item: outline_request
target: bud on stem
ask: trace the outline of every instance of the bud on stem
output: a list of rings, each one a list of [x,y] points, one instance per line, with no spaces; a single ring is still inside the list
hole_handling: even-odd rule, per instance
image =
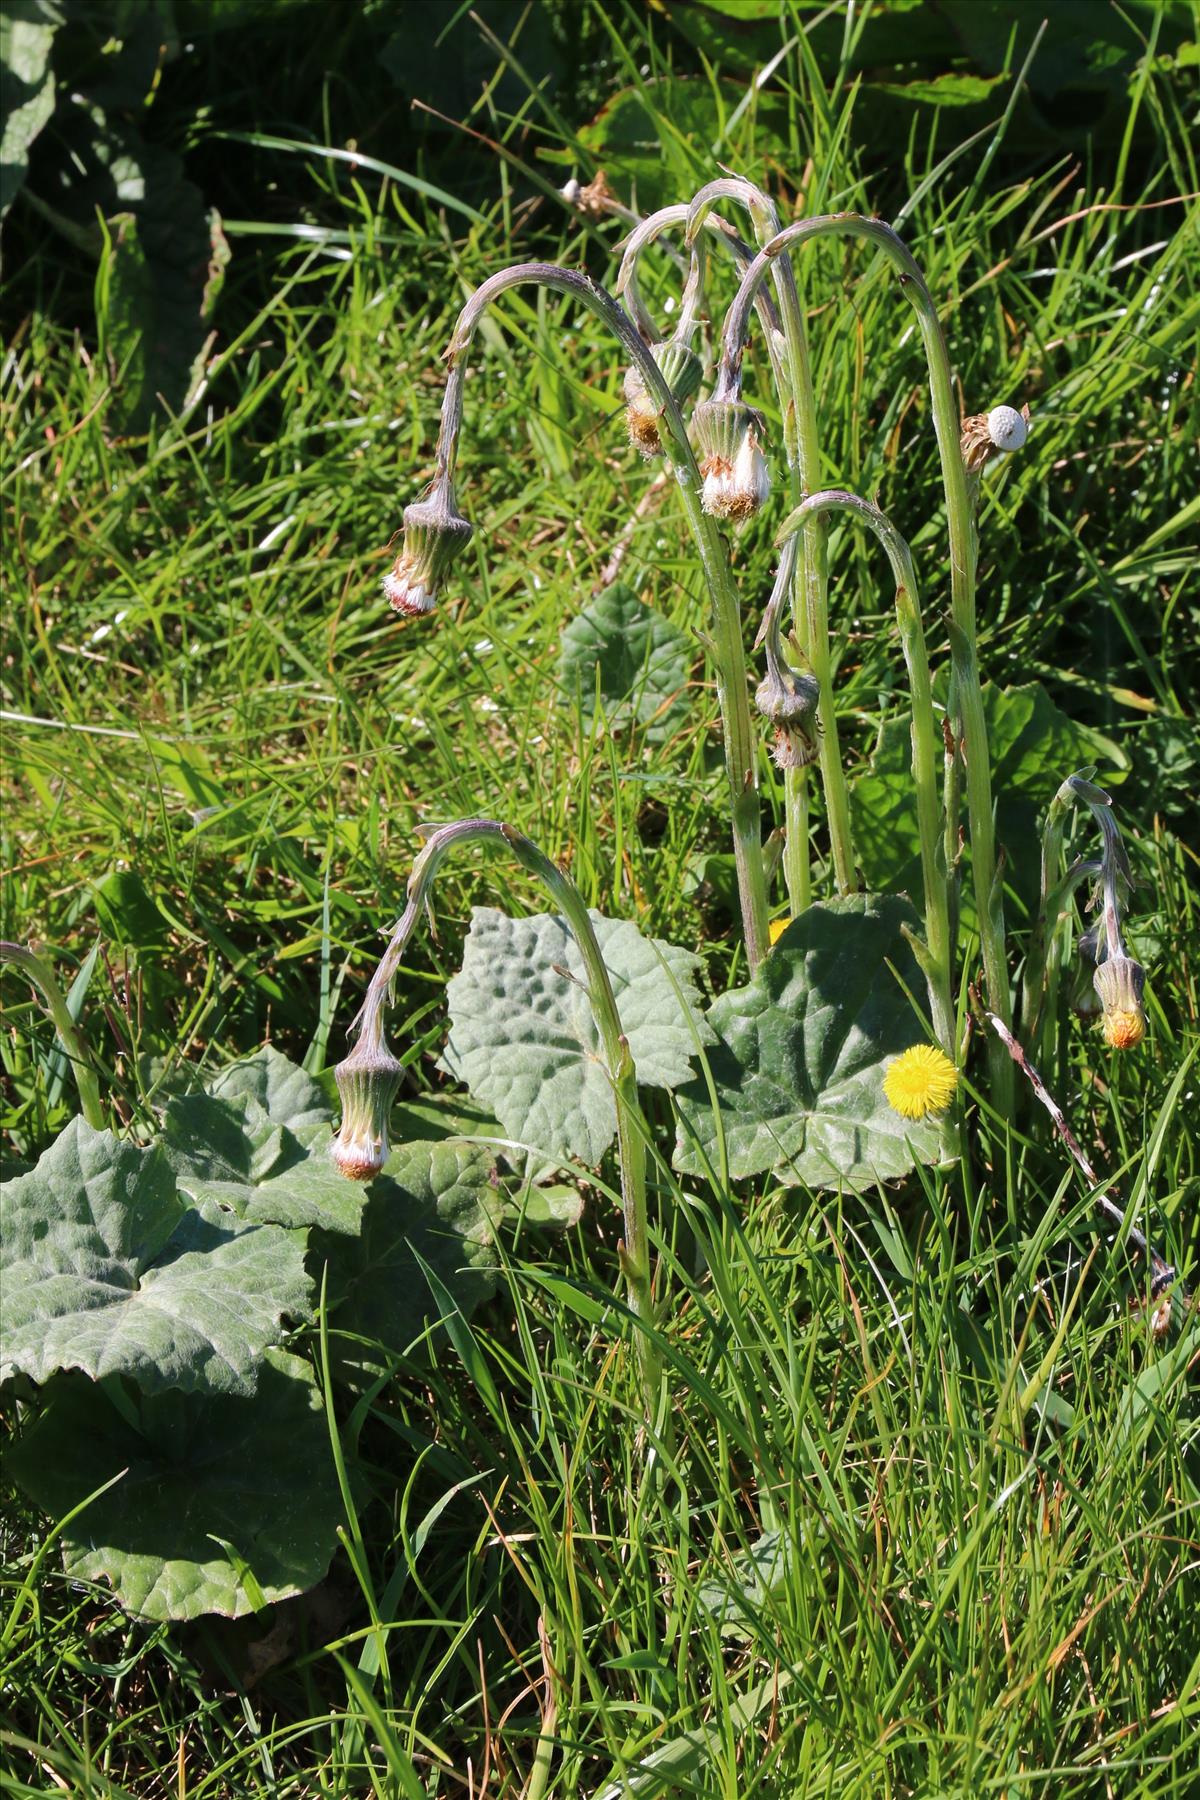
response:
[[[332,1148],[332,1157],[342,1173],[353,1180],[368,1181],[382,1170],[389,1153],[388,1129],[391,1109],[402,1077],[403,1065],[388,1050],[379,1013],[373,1009],[365,1015],[359,1039],[349,1056],[335,1068],[335,1076],[342,1105],[342,1121]]]
[[[760,447],[764,433],[762,416],[742,401],[712,398],[695,407],[694,422],[700,471],[703,478],[702,503],[705,511],[722,520],[741,521],[754,515],[768,497],[770,482],[768,467]]]
[[[392,568],[383,578],[383,590],[393,610],[406,617],[417,616],[432,610],[445,577],[474,532],[470,522],[457,511],[452,481],[444,474],[437,479],[428,497],[404,508],[404,544]]]

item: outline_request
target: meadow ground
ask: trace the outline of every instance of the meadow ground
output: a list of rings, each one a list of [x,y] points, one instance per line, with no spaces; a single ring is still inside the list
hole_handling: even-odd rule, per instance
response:
[[[1197,1261],[1195,818],[1196,579],[1195,374],[1199,316],[1193,65],[1149,39],[1155,9],[1135,9],[1117,119],[1103,139],[1033,130],[1019,73],[1034,32],[1018,6],[1006,72],[967,111],[912,93],[878,142],[887,81],[856,85],[855,38],[810,54],[806,11],[768,7],[784,56],[758,93],[729,22],[687,46],[651,14],[577,9],[598,71],[556,100],[525,68],[520,31],[470,31],[490,84],[459,134],[389,157],[355,46],[290,44],[253,101],[206,118],[187,86],[159,100],[217,187],[232,253],[206,377],[177,416],[132,434],[115,304],[31,211],[14,210],[3,392],[5,555],[3,935],[44,945],[80,1004],[113,1122],[140,1131],[186,1063],[217,1066],[270,1040],[324,1081],[403,894],[420,824],[480,812],[509,821],[566,864],[590,905],[704,954],[713,991],[737,978],[715,697],[699,648],[669,734],[596,716],[558,677],[560,637],[628,531],[623,580],[689,632],[704,606],[675,503],[624,441],[620,357],[594,321],[557,296],[509,295],[472,354],[459,496],[478,533],[434,616],[398,622],[378,593],[402,507],[428,478],[450,325],[469,289],[505,261],[538,254],[612,278],[622,222],[582,217],[555,190],[604,166],[619,198],[642,207],[688,196],[723,163],[769,183],[787,210],[880,212],[902,231],[940,304],[966,411],[1028,400],[1035,427],[982,510],[978,648],[985,680],[1045,691],[996,773],[1014,970],[1031,930],[1028,855],[1079,725],[1094,732],[1133,862],[1132,943],[1149,972],[1147,1041],[1121,1058],[1076,1026],[1050,1078],[1082,1141],[1192,1289]],[[618,1258],[612,1169],[590,1177],[578,1228],[506,1239],[499,1291],[474,1318],[468,1359],[441,1335],[335,1421],[363,1456],[338,1559],[316,1602],[271,1621],[149,1628],[60,1573],[44,1519],[12,1492],[4,1516],[4,1791],[98,1796],[586,1795],[1152,1797],[1199,1795],[1197,1324],[1185,1311],[1155,1339],[1137,1266],[1094,1220],[1087,1190],[1036,1107],[1002,1125],[978,1053],[967,1067],[973,1161],[863,1197],[650,1175],[673,1435],[648,1477]],[[918,340],[879,270],[842,248],[815,253],[806,284],[828,477],[880,500],[923,558],[931,657],[946,663],[944,529]],[[865,544],[834,535],[832,606],[840,728],[853,793],[905,691],[885,580]],[[399,979],[393,1041],[409,1051],[406,1098],[438,1089],[444,981],[456,968],[472,903],[537,911],[535,884],[499,860],[453,865]],[[45,1015],[7,974],[4,1124],[15,1155],[37,1156],[75,1100]],[[749,638],[771,578],[770,527],[754,523],[737,544]],[[665,258],[647,289],[657,306],[678,278]],[[630,114],[584,123],[614,89]],[[279,47],[264,21],[246,57]],[[334,159],[351,139],[377,161]]]

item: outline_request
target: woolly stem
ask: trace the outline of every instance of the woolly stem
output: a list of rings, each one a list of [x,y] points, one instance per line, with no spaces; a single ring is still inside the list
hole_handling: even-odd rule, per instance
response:
[[[863,240],[882,252],[897,271],[905,294],[916,311],[928,365],[932,413],[945,491],[951,567],[951,718],[961,720],[976,906],[987,987],[993,1008],[1005,1023],[1012,1021],[1001,890],[996,861],[987,734],[976,656],[975,561],[972,512],[960,442],[961,424],[947,348],[934,301],[910,252],[895,232],[884,223],[847,213],[807,219],[786,228],[767,244],[746,273],[725,320],[719,385],[737,387],[750,310],[756,290],[783,251],[831,235]],[[998,1041],[992,1047],[991,1070],[998,1111],[1010,1114],[1014,1090],[1012,1068]],[[953,836],[954,820],[947,818],[947,828]]]
[[[607,292],[585,275],[547,263],[526,263],[502,270],[481,284],[462,309],[446,352],[450,367],[436,452],[437,476],[453,477],[462,416],[465,356],[486,306],[509,288],[531,283],[581,299],[612,331],[635,366],[658,406],[682,503],[699,555],[712,607],[711,649],[720,705],[742,925],[750,968],[755,970],[768,947],[766,882],[763,862],[757,772],[757,746],[751,719],[739,604],[724,536],[701,506],[701,477],[679,408],[651,352],[631,319]]]
[[[901,642],[909,678],[911,705],[910,742],[921,852],[926,940],[923,956],[935,1036],[948,1057],[957,1064],[955,1016],[952,998],[948,889],[944,859],[938,781],[940,750],[915,569],[909,545],[884,514],[862,498],[842,490],[827,490],[809,496],[787,519],[780,535],[796,532],[810,515],[843,510],[876,535],[888,558],[896,585],[895,601]]]
[[[648,1424],[657,1417],[662,1370],[651,1336],[654,1320],[646,1203],[646,1148],[649,1132],[638,1098],[636,1072],[628,1041],[623,1033],[611,980],[596,938],[592,920],[575,884],[529,839],[503,823],[485,818],[468,818],[433,829],[415,861],[408,883],[406,908],[375,971],[355,1025],[360,1032],[371,1030],[387,1008],[390,987],[407,945],[424,910],[440,864],[452,848],[471,841],[501,842],[509,848],[521,865],[545,885],[572,934],[584,964],[588,994],[616,1104],[618,1154],[625,1236],[618,1249],[631,1311],[641,1327],[635,1334],[635,1346]]]

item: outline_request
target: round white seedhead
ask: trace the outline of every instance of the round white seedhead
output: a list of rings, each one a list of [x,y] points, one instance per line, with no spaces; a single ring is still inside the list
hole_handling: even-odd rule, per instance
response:
[[[1007,405],[1001,405],[992,409],[987,416],[986,422],[988,435],[992,445],[1002,452],[1013,452],[1022,447],[1028,435],[1028,423],[1022,413]]]

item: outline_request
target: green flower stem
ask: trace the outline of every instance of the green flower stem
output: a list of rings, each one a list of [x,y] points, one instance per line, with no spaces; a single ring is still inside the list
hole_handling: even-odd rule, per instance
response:
[[[446,354],[450,365],[436,455],[438,475],[453,476],[461,421],[465,356],[486,306],[509,288],[532,282],[581,300],[610,328],[639,372],[658,405],[679,492],[700,557],[712,609],[710,642],[721,712],[743,934],[752,972],[768,949],[766,881],[763,860],[757,772],[758,745],[751,718],[739,602],[730,567],[727,544],[715,521],[702,511],[700,474],[679,408],[651,352],[629,317],[607,292],[585,275],[552,264],[526,263],[497,272],[478,288],[461,311]]]
[[[1022,983],[1021,1006],[1022,1033],[1028,1053],[1044,1065],[1053,1068],[1056,1060],[1053,1042],[1057,1008],[1057,978],[1061,954],[1061,905],[1066,896],[1063,890],[1062,854],[1065,825],[1074,800],[1069,779],[1062,784],[1048,806],[1042,841],[1039,913],[1028,946]],[[1051,1053],[1048,1059],[1043,1052],[1043,1037]]]
[[[646,1200],[646,1149],[649,1133],[639,1102],[634,1062],[622,1028],[613,989],[586,906],[573,882],[529,839],[503,823],[484,818],[469,818],[434,828],[415,861],[408,884],[406,907],[371,981],[356,1024],[360,1032],[370,1032],[386,1011],[391,984],[415,927],[422,916],[440,864],[451,849],[467,842],[499,840],[512,851],[520,865],[543,882],[573,935],[585,967],[588,996],[599,1031],[605,1065],[614,1090],[625,1237],[619,1249],[630,1309],[642,1328],[635,1333],[637,1358],[648,1422],[657,1418],[661,1386],[661,1365],[651,1337],[654,1321]]]
[[[26,947],[9,942],[0,942],[0,963],[6,962],[21,970],[42,995],[62,1046],[70,1062],[78,1093],[81,1112],[88,1125],[97,1130],[107,1129],[97,1074],[85,1042],[69,1010],[66,999],[47,964]]]
[[[835,883],[840,894],[856,890],[858,884],[854,860],[848,790],[840,748],[828,631],[827,538],[822,520],[814,515],[805,520],[803,535],[802,605],[794,598],[794,611],[801,647],[819,684],[821,733],[819,755]],[[774,259],[771,272],[784,346],[783,362],[773,350],[771,361],[779,392],[794,505],[820,486],[820,453],[815,396],[805,321],[791,257],[785,254]],[[809,864],[807,771],[795,771],[785,782],[785,875],[792,914],[802,911],[810,888]],[[715,199],[738,199],[750,212],[759,248],[778,237],[778,217],[772,201],[749,182],[728,178],[709,183],[691,201],[688,235],[695,233]],[[720,379],[715,393],[724,395]]]
[[[1117,884],[1122,879],[1131,886],[1132,878],[1108,794],[1093,783],[1094,765],[1066,777],[1049,805],[1043,830],[1039,911],[1026,956],[1021,995],[1022,1036],[1031,1054],[1038,1054],[1049,1067],[1057,1056],[1059,982],[1071,939],[1072,895],[1087,877],[1097,877],[1103,894],[1103,940],[1107,955],[1125,956]],[[1073,805],[1087,806],[1101,831],[1103,851],[1098,861],[1079,860],[1063,871],[1063,843],[1066,821]]]
[[[896,586],[897,621],[910,684],[912,765],[921,849],[926,939],[921,960],[926,974],[934,1032],[943,1051],[958,1066],[953,999],[947,874],[944,860],[938,775],[942,746],[935,716],[916,574],[909,545],[882,512],[861,498],[843,490],[826,490],[809,496],[786,520],[781,535],[793,534],[811,515],[843,510],[874,533],[889,559]]]
[[[667,232],[687,227],[691,207],[685,202],[662,208],[640,221],[625,241],[622,258],[613,292],[618,301],[623,299],[640,333],[647,343],[655,343],[668,334],[657,327],[643,300],[638,279],[638,262],[648,247]],[[708,234],[727,249],[742,269],[753,262],[756,253],[722,217],[714,213],[705,216],[704,223]],[[779,345],[782,340],[779,319],[769,295],[761,287],[755,297],[755,305],[773,366],[781,370]],[[678,323],[671,335],[678,336]],[[781,373],[777,378],[782,387]]]
[[[932,411],[945,491],[951,570],[951,718],[961,720],[976,906],[987,986],[993,1009],[1005,1024],[1012,1022],[1001,889],[997,876],[987,733],[976,659],[975,560],[972,510],[960,443],[961,424],[948,353],[934,301],[910,252],[896,233],[882,222],[846,213],[804,220],[782,230],[763,250],[746,273],[724,322],[720,381],[737,382],[754,291],[769,272],[773,260],[789,248],[827,236],[845,236],[864,241],[883,253],[897,270],[904,292],[916,311],[928,365]],[[1011,1111],[1014,1094],[1013,1069],[998,1039],[993,1043],[990,1063],[996,1107],[1005,1116]],[[946,820],[953,836],[953,819]]]

